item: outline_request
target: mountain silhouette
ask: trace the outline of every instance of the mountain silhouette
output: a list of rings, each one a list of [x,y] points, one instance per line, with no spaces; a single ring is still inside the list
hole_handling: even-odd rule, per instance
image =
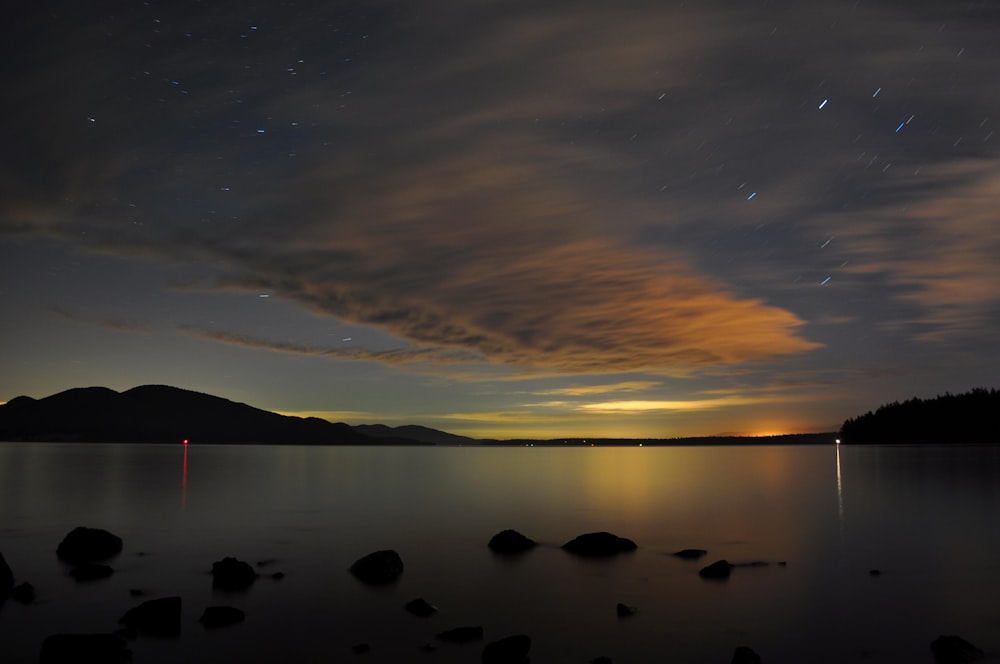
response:
[[[146,385],[119,393],[104,387],[75,388],[40,399],[22,396],[13,399],[0,407],[0,440],[13,441],[125,442],[148,443],[179,443],[185,440],[195,443],[340,444],[402,444],[419,442],[398,437],[370,437],[343,423],[334,423],[315,417],[305,418],[282,415],[203,393],[161,385]]]

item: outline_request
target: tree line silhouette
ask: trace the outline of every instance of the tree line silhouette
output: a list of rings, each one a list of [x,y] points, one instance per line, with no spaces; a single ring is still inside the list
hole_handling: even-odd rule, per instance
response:
[[[840,440],[845,443],[1000,443],[1000,390],[977,388],[969,392],[955,395],[949,393],[925,400],[917,398],[882,405],[876,410],[845,421],[840,430]]]

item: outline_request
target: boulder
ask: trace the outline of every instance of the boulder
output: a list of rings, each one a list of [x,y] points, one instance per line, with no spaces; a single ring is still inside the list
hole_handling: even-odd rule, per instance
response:
[[[605,656],[601,656],[590,660],[590,664],[614,664],[614,660],[612,658]]]
[[[731,663],[732,664],[761,664],[761,657],[753,650],[746,646],[740,646],[735,649]]]
[[[77,582],[84,582],[106,578],[112,575],[114,570],[109,566],[96,563],[82,563],[75,566],[69,573]]]
[[[930,646],[936,664],[966,664],[984,659],[984,651],[956,635],[942,635],[933,641]]]
[[[493,536],[488,543],[488,547],[495,553],[506,555],[514,555],[522,553],[536,546],[537,543],[516,530],[508,529],[500,532]]]
[[[124,613],[119,622],[140,635],[157,636],[179,636],[181,625],[181,613],[182,599],[177,596],[173,596],[146,601]]]
[[[637,607],[632,606],[622,603],[618,603],[616,607],[616,613],[619,618],[628,617],[635,615],[637,611]]]
[[[125,640],[116,634],[57,634],[46,637],[41,645],[40,664],[78,664],[82,662],[92,662],[104,664],[129,664],[133,661],[131,651],[127,649]]]
[[[680,550],[670,555],[683,559],[690,560],[698,559],[707,554],[707,550],[701,549],[689,549]]]
[[[243,622],[245,619],[245,612],[235,607],[227,606],[209,606],[204,611],[199,621],[205,628],[211,629],[224,627]]]
[[[16,601],[22,604],[31,604],[36,598],[36,591],[32,584],[27,582],[23,582],[13,588],[10,596]]]
[[[235,591],[244,590],[254,583],[258,575],[250,564],[232,557],[225,557],[224,559],[214,562],[212,567],[213,583],[213,588],[229,591]]]
[[[419,617],[427,617],[438,611],[437,608],[428,602],[421,596],[406,603],[403,607],[410,613]]]
[[[609,557],[620,553],[633,551],[637,549],[637,545],[632,540],[620,537],[607,532],[595,532],[581,535],[563,545],[563,549],[576,555],[588,557]]]
[[[474,641],[481,641],[484,637],[484,631],[482,626],[462,626],[438,633],[435,637],[441,640],[452,643],[464,643]]]
[[[77,527],[67,534],[57,548],[57,555],[60,559],[70,563],[97,562],[105,560],[120,553],[123,547],[123,543],[121,538],[105,530],[85,527]]]
[[[727,560],[719,560],[703,568],[699,571],[699,575],[703,578],[710,579],[727,579],[730,575],[732,566]]]
[[[488,643],[482,651],[481,660],[482,664],[525,664],[529,661],[528,656],[532,640],[527,635],[519,634]]]
[[[393,550],[380,550],[367,555],[354,562],[350,568],[350,572],[362,582],[371,585],[383,585],[391,583],[397,580],[403,572],[403,563],[399,555]]]
[[[370,644],[366,643],[359,643],[352,646],[351,649],[355,654],[363,654],[369,652],[371,648]]]

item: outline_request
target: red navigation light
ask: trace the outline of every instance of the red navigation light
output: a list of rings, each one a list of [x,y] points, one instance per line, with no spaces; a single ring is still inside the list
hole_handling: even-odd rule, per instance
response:
[[[184,445],[188,445],[189,444],[189,440],[188,439],[184,439],[183,442]]]

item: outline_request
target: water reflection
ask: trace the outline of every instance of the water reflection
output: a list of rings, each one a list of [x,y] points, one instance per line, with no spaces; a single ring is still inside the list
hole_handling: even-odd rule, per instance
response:
[[[182,509],[186,509],[186,495],[187,487],[188,465],[188,443],[186,439],[182,445],[183,449],[182,480],[182,486],[181,505]]]
[[[838,439],[838,443],[835,447],[836,451],[836,471],[837,489],[838,511],[838,518],[841,534],[843,534],[844,526],[844,510],[843,487],[841,460],[841,449]]]

